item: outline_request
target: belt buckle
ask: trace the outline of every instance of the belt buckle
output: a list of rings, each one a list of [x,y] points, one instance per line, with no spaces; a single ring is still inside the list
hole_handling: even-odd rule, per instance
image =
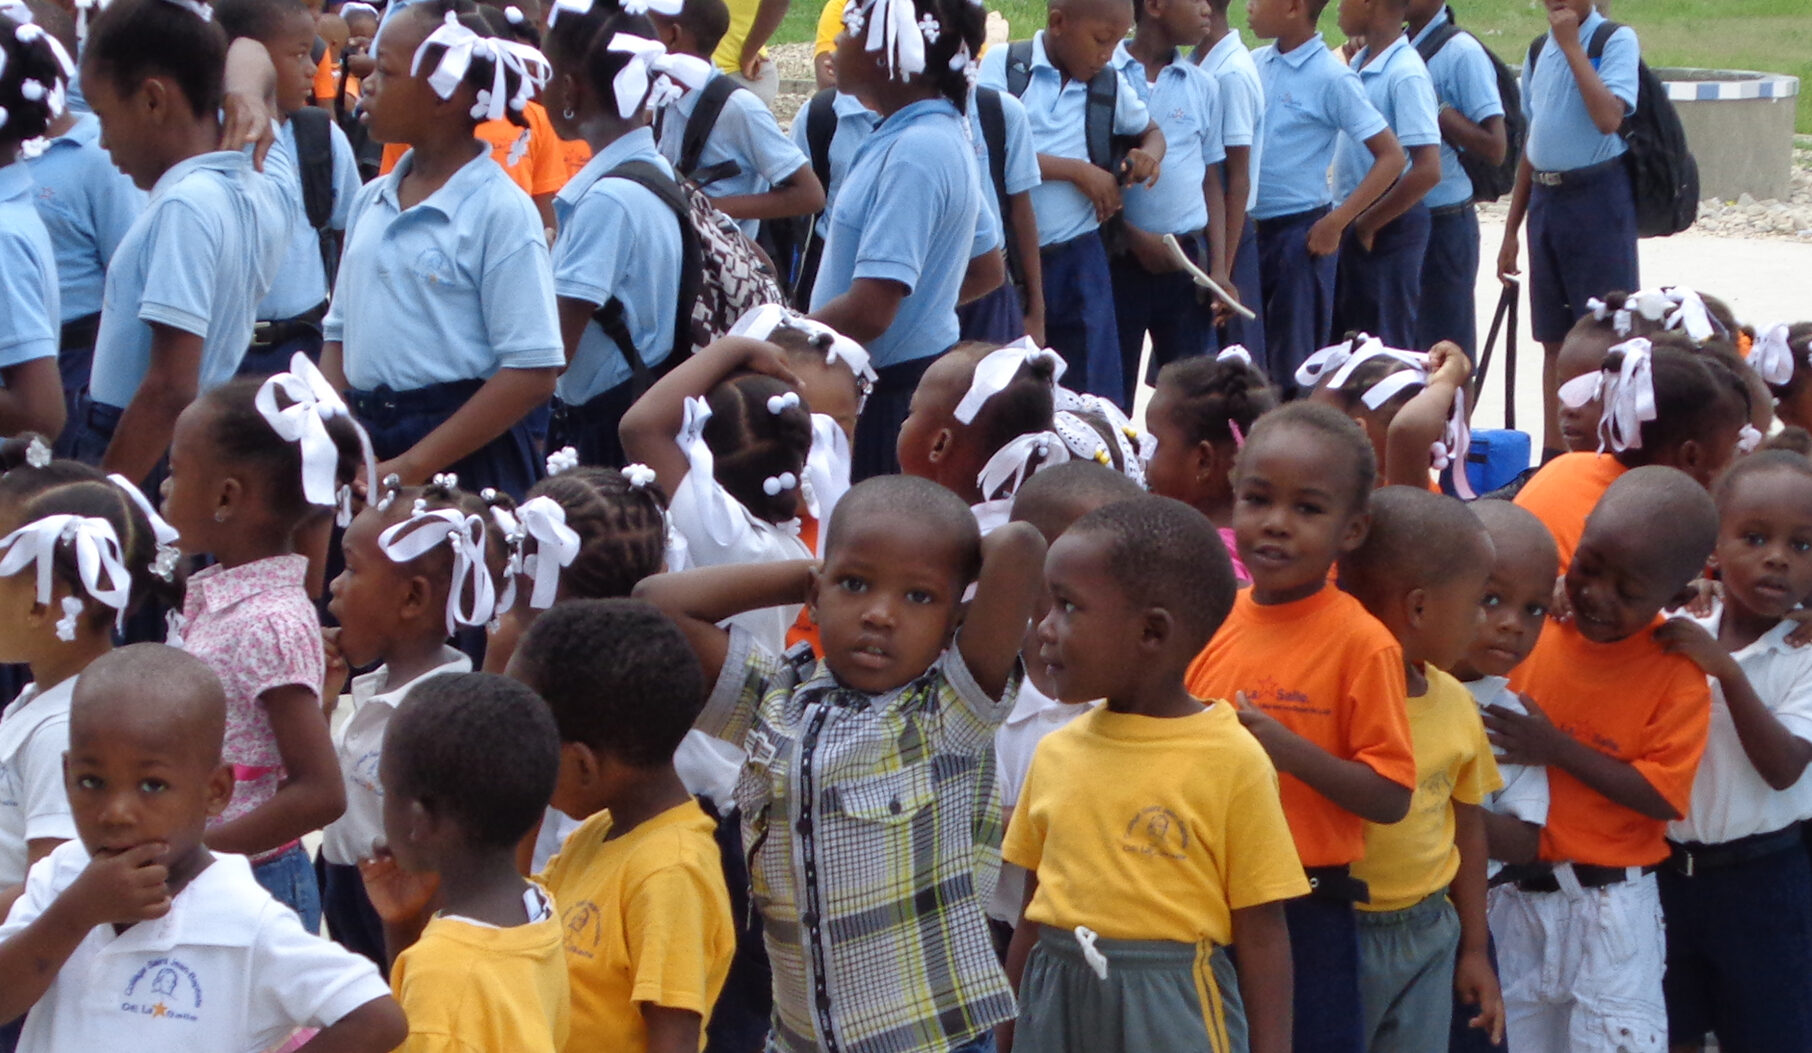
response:
[[[1682,849],[1682,853],[1685,857],[1685,863],[1683,871],[1683,876],[1690,878],[1695,877],[1695,855],[1689,850]]]
[[[1560,172],[1546,172],[1538,171],[1533,173],[1533,179],[1537,184],[1551,188],[1561,186],[1564,181],[1564,174]]]

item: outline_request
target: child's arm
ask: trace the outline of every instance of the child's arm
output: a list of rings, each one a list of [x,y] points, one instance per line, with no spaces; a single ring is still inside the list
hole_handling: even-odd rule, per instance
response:
[[[1413,791],[1386,778],[1361,761],[1338,758],[1294,732],[1248,701],[1243,691],[1234,696],[1241,723],[1259,740],[1279,772],[1294,775],[1338,806],[1373,823],[1388,824],[1400,821],[1408,812]]]
[[[1224,162],[1209,165],[1203,181],[1203,193],[1208,216],[1208,256],[1206,270],[1225,289],[1231,284],[1226,266],[1229,258],[1228,254],[1229,228],[1227,220],[1227,207],[1222,171]]]
[[[1507,154],[1507,134],[1505,120],[1502,116],[1487,117],[1483,122],[1473,122],[1453,105],[1445,105],[1439,110],[1437,120],[1443,139],[1461,151],[1479,158],[1493,165],[1501,164]]]
[[[1554,725],[1531,698],[1519,695],[1527,711],[1522,715],[1499,706],[1488,707],[1483,714],[1493,745],[1499,749],[1499,763],[1544,765],[1564,770],[1610,800],[1652,819],[1670,821],[1682,816],[1634,766],[1591,748]]]
[[[1504,1030],[1504,1016],[1501,990],[1488,956],[1488,929],[1486,911],[1486,834],[1481,807],[1453,800],[1456,828],[1455,840],[1460,852],[1460,868],[1449,888],[1449,895],[1459,916],[1461,936],[1455,968],[1454,985],[1457,1003],[1481,1008],[1479,1014],[1469,1021],[1469,1026],[1486,1032],[1494,1045],[1501,1044]]]
[[[408,1024],[401,1008],[392,997],[382,997],[373,999],[342,1017],[332,1025],[320,1031],[300,1048],[311,1053],[386,1053],[401,1046],[408,1039]]]
[[[733,218],[743,220],[773,219],[815,214],[823,208],[825,201],[825,190],[808,162],[781,180],[774,182],[767,192],[724,196],[711,199],[720,211]]]
[[[1431,446],[1443,439],[1456,392],[1470,379],[1472,365],[1456,344],[1444,340],[1431,350],[1429,361],[1430,377],[1425,387],[1407,402],[1387,427],[1385,483],[1426,489],[1429,483]]]
[[[1442,172],[1438,143],[1409,148],[1409,167],[1372,206],[1364,211],[1354,225],[1354,232],[1361,246],[1370,252],[1377,232],[1408,211],[1440,182]]]
[[[1548,12],[1550,31],[1553,39],[1567,60],[1593,124],[1602,135],[1615,134],[1620,128],[1627,110],[1625,102],[1612,93],[1593,65],[1584,42],[1579,38],[1580,18],[1570,7],[1551,5]]]
[[[632,595],[657,607],[682,629],[703,665],[707,685],[716,683],[728,652],[730,634],[717,623],[746,611],[800,603],[807,600],[817,567],[810,559],[702,568],[683,572],[652,575],[636,585]]]
[[[1148,124],[1140,136],[1140,145],[1128,152],[1124,164],[1124,170],[1120,178],[1124,185],[1142,184],[1148,188],[1155,186],[1161,173],[1161,163],[1167,152],[1167,142],[1160,128],[1153,122]]]
[[[1251,186],[1250,175],[1251,145],[1239,146],[1227,145],[1225,166],[1226,180],[1225,188],[1227,245],[1223,272],[1230,275],[1233,271],[1246,219]],[[1254,290],[1246,290],[1238,295],[1248,296],[1253,294]],[[1223,287],[1232,288],[1228,283],[1223,283]]]
[[[1018,661],[1019,650],[1043,583],[1042,572],[1046,548],[1042,535],[1028,523],[1011,523],[994,531],[982,542],[982,564],[975,591],[955,640],[960,654],[980,690],[991,698],[1001,696]]]
[[[646,1027],[646,1050],[650,1053],[698,1053],[702,1019],[699,1014],[686,1010],[658,1006],[650,1003],[641,1003],[639,1007]]]
[[[1090,199],[1095,209],[1097,222],[1103,222],[1119,212],[1122,206],[1119,181],[1110,173],[1086,160],[1043,153],[1038,153],[1038,159],[1041,176],[1045,182],[1060,181],[1071,183]]]
[[[958,296],[958,306],[966,305],[997,289],[1005,281],[1006,273],[1003,253],[998,249],[991,250],[971,258],[966,268]]]
[[[316,688],[291,684],[263,692],[258,699],[269,720],[286,775],[274,796],[248,813],[210,829],[205,841],[217,851],[251,854],[268,851],[321,828],[340,817],[345,809],[345,787]]]
[[[378,466],[379,480],[390,474],[397,474],[405,486],[424,484],[434,475],[490,443],[552,397],[560,368],[550,367],[525,368],[504,367],[497,370],[455,413],[403,454]]]
[[[0,434],[14,435],[30,431],[53,437],[62,432],[66,414],[57,359],[47,356],[18,363],[0,370]]]
[[[1314,224],[1308,235],[1308,247],[1311,254],[1318,257],[1331,255],[1338,250],[1341,236],[1357,217],[1381,197],[1404,171],[1404,153],[1393,132],[1387,127],[1363,142],[1374,160],[1367,174],[1351,195]]]
[[[1250,1053],[1286,1053],[1292,1048],[1293,974],[1290,943],[1282,902],[1276,901],[1232,911],[1233,944],[1237,949],[1237,973],[1240,993],[1248,1022]]]
[[[703,397],[723,381],[739,372],[750,371],[770,375],[796,387],[799,381],[783,361],[777,348],[766,342],[740,337],[723,337],[690,357],[653,385],[625,413],[619,425],[619,435],[626,457],[633,463],[642,463],[655,470],[658,481],[668,494],[675,494],[689,470],[689,461],[677,442],[684,420],[684,404],[689,397]]]
[[[1655,637],[1669,653],[1682,654],[1694,661],[1706,675],[1718,681],[1746,757],[1768,785],[1776,791],[1786,790],[1798,781],[1812,757],[1812,744],[1792,733],[1759,698],[1736,659],[1703,627],[1689,619],[1673,618],[1656,631]]]
[[[1019,995],[1025,967],[1033,947],[1038,943],[1042,924],[1025,918],[1025,911],[1032,901],[1038,888],[1036,871],[1027,872],[1025,891],[1018,923],[1014,928],[1004,964],[1004,970],[1015,995]],[[1009,1020],[996,1027],[995,1033],[997,1053],[1011,1053],[1014,1045],[1015,1030],[1014,1021]]]
[[[171,444],[176,419],[197,395],[204,336],[158,323],[149,323],[152,339],[147,370],[136,392],[122,413],[101,463],[102,472],[121,474],[130,480],[146,480]]]
[[[1520,231],[1526,217],[1533,185],[1533,169],[1525,154],[1519,162],[1515,181],[1507,213],[1505,230],[1499,253],[1497,269],[1499,279],[1507,284],[1519,277]]]
[[[877,278],[855,278],[846,292],[811,312],[809,316],[865,345],[880,337],[891,326],[908,291],[904,285],[896,281]]]
[[[1528,864],[1538,862],[1541,826],[1511,815],[1485,811],[1480,814],[1487,838],[1487,853],[1489,858],[1511,864]]]
[[[1009,195],[1010,236],[1015,239],[1025,295],[1024,310],[1026,331],[1029,337],[1040,346],[1044,346],[1045,330],[1045,303],[1042,285],[1042,266],[1037,222],[1029,191]]]

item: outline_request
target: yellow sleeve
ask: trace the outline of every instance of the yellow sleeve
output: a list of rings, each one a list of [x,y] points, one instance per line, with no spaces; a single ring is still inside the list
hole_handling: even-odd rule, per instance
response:
[[[1452,799],[1466,805],[1479,805],[1491,794],[1504,786],[1485,728],[1475,706],[1469,705],[1465,708],[1467,756],[1455,778]]]
[[[1253,753],[1237,771],[1225,773],[1231,788],[1225,814],[1224,851],[1227,862],[1226,900],[1232,911],[1307,894],[1310,890],[1283,811],[1275,771],[1254,740]]]
[[[845,5],[843,0],[828,0],[822,10],[817,26],[814,53],[814,57],[833,51],[835,47],[835,42],[842,30],[842,15]]]
[[[1002,845],[1002,860],[1035,873],[1041,861],[1045,834],[1039,808],[1041,788],[1039,757],[1044,751],[1041,744],[1035,749],[1017,805],[1014,809]]]
[[[714,976],[720,987],[734,949],[734,935],[726,896],[714,890],[712,880],[720,875],[704,873],[704,863],[695,856],[661,867],[638,882],[625,904],[625,932],[629,946],[632,1001],[708,1015],[717,992],[711,988]]]

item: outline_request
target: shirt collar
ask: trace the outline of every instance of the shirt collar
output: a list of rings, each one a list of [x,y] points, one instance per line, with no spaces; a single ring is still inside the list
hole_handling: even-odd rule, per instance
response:
[[[0,200],[24,200],[31,196],[35,185],[34,181],[25,165],[20,162],[0,167]]]
[[[1420,45],[1422,41],[1439,28],[1451,21],[1450,9],[1444,6],[1411,41],[1412,45]]]
[[[308,562],[307,558],[299,553],[265,558],[231,568],[215,565],[198,572],[188,580],[187,590],[198,602],[197,609],[217,611],[230,607],[258,595],[282,588],[304,587]]]
[[[645,124],[621,136],[596,153],[577,174],[573,176],[556,196],[556,200],[569,205],[576,204],[605,174],[627,161],[636,158],[659,158],[652,129]]]
[[[1123,71],[1132,66],[1137,66],[1144,72],[1144,65],[1130,51],[1127,45],[1128,41],[1124,40],[1117,44],[1111,63],[1117,68]],[[1181,73],[1180,61],[1181,57],[1180,52],[1174,49],[1159,70],[1168,70],[1176,66]]]
[[[858,97],[838,91],[834,96],[832,103],[832,111],[835,116],[840,119],[864,115],[877,122],[880,116],[863,104]]]
[[[248,153],[237,151],[212,151],[185,159],[165,171],[156,182],[150,193],[150,200],[155,201],[171,187],[195,172],[205,170],[211,170],[236,175],[241,174],[250,168],[250,159]]]
[[[1732,655],[1740,661],[1746,657],[1756,657],[1771,653],[1796,654],[1801,650],[1787,643],[1785,638],[1796,629],[1799,623],[1787,619],[1783,620],[1746,646]],[[1705,617],[1693,619],[1716,639],[1720,629],[1725,607],[1721,600],[1715,600],[1711,613]]]
[[[881,121],[871,142],[888,134],[897,132],[927,116],[943,114],[962,120],[962,115],[948,99],[940,96],[936,98],[920,100],[903,107]]]
[[[74,147],[94,144],[98,142],[100,131],[98,119],[91,114],[78,114],[74,123],[67,132],[50,140],[48,149],[54,149],[63,144]]]
[[[1208,50],[1205,54],[1200,64],[1204,68],[1217,68],[1229,58],[1235,49],[1243,49],[1244,45],[1237,31],[1230,32]]]
[[[1045,46],[1045,30],[1038,30],[1033,34],[1031,52],[1031,69],[1035,71],[1041,68],[1048,69],[1061,74],[1049,58]]]
[[[1399,34],[1379,53],[1374,61],[1367,61],[1372,55],[1369,47],[1356,55],[1354,68],[1363,78],[1382,74],[1398,58],[1401,51],[1410,48],[1410,42],[1405,34]]]
[[[1037,688],[1028,676],[1021,679],[1015,700],[1013,709],[1004,722],[1007,726],[1019,726],[1027,723],[1048,712],[1068,708],[1066,704],[1050,697]]]
[[[350,686],[352,696],[358,706],[374,703],[396,707],[414,686],[432,677],[444,674],[471,672],[471,659],[450,646],[442,646],[439,665],[402,684],[390,688],[388,665],[354,678]]]
[[[1273,48],[1276,55],[1293,68],[1300,69],[1313,57],[1319,53],[1327,50],[1323,35],[1318,32],[1303,44],[1287,52]]]
[[[489,173],[485,166],[496,167],[489,149],[481,149],[474,157],[451,175],[443,185],[411,209],[431,209],[450,219],[457,204],[470,194]],[[403,212],[398,195],[401,181],[413,164],[413,148],[404,154],[379,192],[379,197],[398,212]]]
[[[262,910],[269,897],[254,880],[248,859],[237,854],[215,853],[212,862],[191,880],[172,900],[169,911],[163,917],[134,925],[116,939],[136,951],[167,950],[182,946],[248,947],[260,931],[260,926],[248,922]]]

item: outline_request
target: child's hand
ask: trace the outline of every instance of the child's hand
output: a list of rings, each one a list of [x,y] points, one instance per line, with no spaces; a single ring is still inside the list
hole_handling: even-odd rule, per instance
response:
[[[1094,204],[1097,222],[1104,222],[1122,209],[1120,187],[1114,176],[1099,167],[1089,164],[1082,164],[1077,167],[1075,184]]]
[[[1789,646],[1796,648],[1802,647],[1812,642],[1812,608],[1802,608],[1785,614],[1785,619],[1797,625],[1784,639]]]
[[[1211,317],[1217,326],[1223,326],[1233,321],[1237,316],[1232,307],[1218,296],[1212,296],[1210,302]],[[1211,273],[1210,277],[1235,301],[1242,302],[1239,291],[1230,277],[1223,271]]]
[[[1666,653],[1683,655],[1693,661],[1706,675],[1721,678],[1731,672],[1736,665],[1732,656],[1704,627],[1689,619],[1677,617],[1670,619],[1654,631],[1653,637]]]
[[[1486,708],[1483,715],[1490,742],[1497,751],[1499,763],[1546,766],[1557,756],[1560,748],[1570,740],[1569,736],[1551,722],[1540,708],[1528,695],[1518,695],[1527,713],[1519,713],[1501,706],[1494,705]]]
[[[1580,17],[1569,7],[1558,5],[1549,5],[1548,15],[1550,32],[1557,45],[1564,50],[1578,48],[1580,44],[1579,32],[1580,28]]]
[[[116,853],[96,855],[78,877],[58,898],[88,927],[106,924],[129,925],[161,917],[170,911],[171,897],[167,882],[168,868],[154,861],[170,847],[163,842],[151,842]]]
[[[1142,184],[1148,188],[1154,187],[1160,176],[1161,161],[1142,148],[1134,148],[1127,153],[1123,166],[1123,184],[1128,186]]]
[[[1377,232],[1377,228],[1366,218],[1362,217],[1353,224],[1352,230],[1356,245],[1366,253],[1372,252]]]
[[[1507,230],[1500,248],[1497,266],[1497,274],[1501,283],[1510,284],[1520,277],[1520,241],[1514,230]]]
[[[1480,1012],[1469,1020],[1468,1027],[1485,1031],[1493,1045],[1501,1045],[1504,1037],[1505,1017],[1500,983],[1484,951],[1462,951],[1456,961],[1454,984],[1457,1005],[1478,1006]]]
[[[1696,618],[1708,618],[1722,597],[1722,585],[1717,579],[1701,577],[1688,585],[1686,602],[1682,605],[1687,613]]]
[[[338,640],[341,630],[337,627],[321,629],[325,662],[325,674],[321,696],[324,713],[330,719],[345,688],[350,671],[339,645]]]
[[[1313,257],[1324,257],[1333,255],[1338,250],[1344,227],[1334,213],[1330,212],[1315,223],[1307,235],[1307,248]]]
[[[1561,577],[1557,578],[1549,607],[1549,617],[1556,622],[1565,623],[1571,620],[1572,616],[1570,600],[1566,587],[1564,573]]]
[[[1450,341],[1440,341],[1429,350],[1430,385],[1445,382],[1457,387],[1466,383],[1471,374],[1472,364],[1458,344]]]
[[[387,849],[379,849],[375,857],[359,861],[358,867],[367,895],[380,919],[389,924],[400,925],[415,921],[425,914],[438,893],[439,877],[434,873],[412,873],[402,869]]]
[[[1268,752],[1272,753],[1281,736],[1292,734],[1281,723],[1260,708],[1250,703],[1243,691],[1235,693],[1234,704],[1240,722]]]
[[[254,146],[253,163],[256,170],[263,171],[265,159],[276,138],[276,126],[272,116],[271,101],[244,91],[227,91],[222,98],[222,130],[220,150],[238,152],[248,145]]]

